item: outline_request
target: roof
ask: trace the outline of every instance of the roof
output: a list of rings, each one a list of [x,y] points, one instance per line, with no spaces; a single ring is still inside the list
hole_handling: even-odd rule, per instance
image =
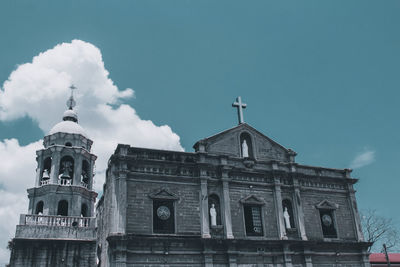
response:
[[[370,263],[386,263],[386,258],[384,253],[371,253],[369,257]],[[400,253],[389,253],[389,259],[391,263],[400,263]]]
[[[58,123],[49,131],[49,135],[51,135],[59,132],[66,133],[75,134],[79,134],[85,137],[85,138],[89,138],[88,137],[86,133],[82,127],[77,123],[72,121],[63,121]]]

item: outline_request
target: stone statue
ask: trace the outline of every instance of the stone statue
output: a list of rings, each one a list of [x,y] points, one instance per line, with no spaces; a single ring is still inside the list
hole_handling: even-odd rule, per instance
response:
[[[211,220],[211,226],[216,226],[217,224],[217,213],[215,208],[215,204],[211,204],[210,212]]]
[[[290,220],[290,216],[288,212],[287,207],[286,208],[285,206],[283,215],[284,217],[286,229],[290,229],[291,227]]]
[[[248,146],[246,140],[243,140],[242,147],[242,157],[245,158],[249,157],[248,148]]]

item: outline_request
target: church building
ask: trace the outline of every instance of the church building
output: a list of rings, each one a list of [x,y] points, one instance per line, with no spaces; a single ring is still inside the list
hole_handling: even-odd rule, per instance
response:
[[[97,205],[98,245],[97,249],[100,266],[263,266],[307,267],[340,266],[364,267],[369,266],[367,248],[371,244],[364,242],[353,185],[358,181],[350,176],[350,169],[339,169],[302,165],[295,162],[296,153],[272,140],[243,121],[243,110],[246,106],[239,96],[232,105],[238,109],[239,125],[194,143],[194,152],[183,152],[148,149],[120,144],[110,158],[102,197]]]
[[[12,244],[10,266],[108,266],[113,267],[136,266],[211,266],[326,267],[334,266],[351,267],[369,267],[368,248],[371,244],[364,241],[353,185],[358,181],[350,176],[352,170],[309,166],[296,163],[294,151],[279,144],[245,122],[243,118],[243,110],[246,106],[239,96],[232,106],[237,107],[239,122],[237,126],[196,142],[193,152],[170,151],[133,147],[127,144],[119,144],[109,159],[102,195],[94,208],[97,193],[93,189],[94,166],[96,157],[91,151],[92,142],[78,122],[78,116],[73,109],[75,102],[71,94],[62,122],[55,125],[44,139],[44,148],[37,152],[37,163],[35,187],[28,189],[29,206],[27,214],[22,214]]]

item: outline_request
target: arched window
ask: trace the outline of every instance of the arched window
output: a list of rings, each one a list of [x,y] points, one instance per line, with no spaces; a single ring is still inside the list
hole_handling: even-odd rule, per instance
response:
[[[36,205],[35,215],[36,214],[43,214],[44,201],[43,203],[43,201],[39,201]]]
[[[82,182],[87,185],[88,183],[89,185],[89,165],[88,161],[84,160],[83,160],[82,164],[82,168],[81,181]]]
[[[211,227],[217,225],[221,225],[221,213],[219,197],[215,194],[211,194],[208,199],[209,211],[209,215],[210,222],[209,222]],[[214,208],[216,213],[215,216],[216,216],[215,221],[216,224],[214,224],[212,216],[214,212],[215,211],[211,209]]]
[[[58,204],[57,215],[64,216],[68,216],[68,202],[66,200],[62,200],[58,202]]]
[[[81,207],[81,216],[84,217],[88,217],[88,208],[86,204],[82,204]]]
[[[45,181],[50,179],[51,167],[52,161],[51,157],[47,157],[44,161],[43,164],[42,181]]]
[[[254,158],[252,142],[251,138],[249,134],[245,132],[242,132],[240,136],[240,147],[241,155],[239,155],[243,158]]]
[[[65,146],[69,147],[73,147],[72,146],[71,142],[67,142],[66,141]]]
[[[72,184],[71,182],[73,178],[74,174],[74,159],[70,156],[63,156],[60,162],[59,177],[61,179],[61,183],[64,185],[67,185]]]
[[[295,223],[293,209],[291,201],[288,199],[284,199],[282,202],[283,211],[285,224],[286,229],[290,229],[295,228]]]

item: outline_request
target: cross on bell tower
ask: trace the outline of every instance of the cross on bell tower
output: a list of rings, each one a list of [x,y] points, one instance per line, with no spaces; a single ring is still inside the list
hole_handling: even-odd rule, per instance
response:
[[[247,104],[244,103],[243,104],[240,96],[239,95],[236,99],[236,103],[235,101],[232,105],[232,107],[236,107],[238,112],[238,116],[239,124],[240,124],[244,123],[243,110],[243,109],[247,107]]]
[[[71,110],[73,109],[74,106],[75,108],[76,103],[73,97],[73,90],[74,90],[78,89],[73,85],[72,84],[69,88],[71,89],[71,95],[69,99],[68,98],[66,105],[67,103],[67,107]]]

